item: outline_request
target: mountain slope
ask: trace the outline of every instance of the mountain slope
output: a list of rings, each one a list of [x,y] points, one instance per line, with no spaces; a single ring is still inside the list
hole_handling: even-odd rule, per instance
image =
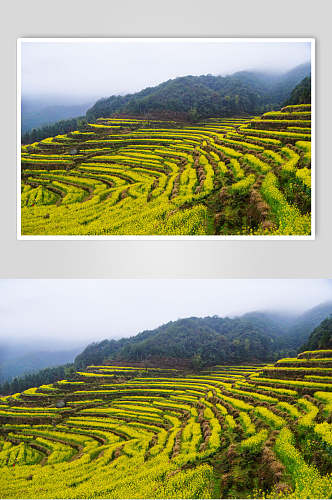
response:
[[[254,322],[263,328],[268,329],[273,336],[287,337],[289,329],[293,327],[296,322],[299,316],[295,314],[281,312],[271,311],[254,311],[243,315],[242,318]]]
[[[121,361],[137,362],[162,358],[171,358],[175,360],[193,360],[198,355],[204,364],[209,365],[220,363],[226,363],[262,361],[270,361],[288,355],[294,355],[315,327],[332,312],[332,302],[326,302],[315,307],[298,316],[285,313],[257,311],[233,318],[221,318],[217,316],[202,318],[193,317],[170,322],[155,329],[144,331],[133,337],[117,340],[104,340],[103,342],[90,344],[75,360],[75,365],[80,368],[92,364],[100,364],[109,359]]]
[[[300,315],[266,311],[267,312],[255,312],[244,314],[243,318],[249,319],[264,328],[268,328],[271,334],[280,337],[282,337],[288,348],[298,350],[300,347],[308,338],[311,332],[325,319],[332,314],[332,301],[327,301],[306,311]]]
[[[311,332],[325,319],[332,314],[332,300],[321,304],[307,311],[297,318],[293,325],[289,329],[287,337],[288,337],[288,342],[297,349],[307,340]]]
[[[311,77],[305,77],[292,91],[290,96],[288,100],[284,103],[285,107],[287,105],[311,104]]]
[[[26,99],[22,101],[22,144],[29,144],[45,138],[80,129],[85,125],[85,118],[92,123],[99,117],[108,117],[115,114],[154,116],[158,118],[190,121],[195,122],[202,118],[246,114],[261,114],[272,109],[279,109],[290,96],[293,90],[306,76],[310,75],[310,63],[303,64],[284,74],[275,74],[250,71],[241,71],[225,77],[209,75],[181,77],[164,82],[154,87],[148,87],[134,94],[116,95],[100,99],[91,107],[87,111],[88,105],[74,105],[61,110],[59,106],[53,106],[49,110],[45,104],[42,110],[39,103],[31,103]],[[87,115],[72,119],[68,117],[81,115],[85,110]],[[54,119],[62,119],[54,123]],[[30,130],[37,126],[41,128]],[[48,125],[41,125],[48,122]]]
[[[148,87],[139,92],[122,96],[113,96],[98,100],[86,113],[87,119],[92,121],[100,117],[106,117],[116,113],[132,115],[147,115],[170,116],[170,112],[181,116],[186,119],[193,117],[202,118],[224,116],[229,116],[241,113],[257,114],[273,108],[279,107],[289,96],[293,88],[306,76],[310,75],[310,63],[303,64],[284,74],[274,75],[257,72],[243,71],[227,76],[218,76],[208,75],[179,77],[162,83],[154,87]]]
[[[152,330],[146,330],[130,338],[105,340],[88,345],[81,353],[77,355],[73,364],[56,368],[51,368],[13,380],[0,386],[0,393],[7,394],[45,383],[49,383],[61,377],[66,377],[66,372],[83,369],[90,365],[100,365],[112,361],[112,364],[135,364],[136,366],[192,368],[198,369],[207,365],[222,364],[269,362],[282,357],[295,356],[299,348],[308,337],[310,332],[315,328],[308,342],[301,350],[324,348],[332,348],[331,341],[332,319],[324,320],[332,311],[332,302],[325,302],[298,316],[287,313],[266,311],[257,311],[233,318],[221,318],[217,316],[202,318],[191,317],[170,322]]]
[[[311,63],[306,63],[298,66],[289,71],[281,76],[280,80],[276,84],[271,90],[275,100],[278,101],[284,102],[291,93],[296,86],[306,77],[310,76],[311,72]]]
[[[314,330],[310,335],[308,341],[301,347],[300,351],[327,349],[332,349],[332,317],[330,316],[320,323],[320,325],[316,328]]]
[[[268,361],[276,359],[279,355],[283,354],[287,346],[282,338],[278,337],[278,327],[271,328],[271,322],[266,319],[265,321],[245,318],[222,318],[214,317],[199,318],[193,317],[170,322],[154,330],[143,331],[134,337],[118,340],[120,341],[107,340],[89,345],[75,360],[75,365],[80,368],[90,364],[102,363],[106,359],[133,362],[148,360],[154,357],[193,360],[198,355],[204,364],[209,365],[219,363],[253,361]]]

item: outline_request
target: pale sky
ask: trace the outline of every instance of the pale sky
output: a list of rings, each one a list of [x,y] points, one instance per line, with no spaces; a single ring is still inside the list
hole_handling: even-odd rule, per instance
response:
[[[205,280],[201,279],[185,280],[111,280],[105,279],[69,280],[21,280],[0,280],[0,343],[31,342],[39,340],[43,343],[57,344],[60,349],[73,344],[85,344],[107,338],[117,338],[134,335],[143,330],[155,328],[169,321],[191,316],[203,317],[208,315],[233,316],[256,310],[279,310],[300,313],[325,301],[332,300],[332,280],[308,279],[273,279],[249,280],[227,279]]]
[[[74,99],[107,97],[113,94],[131,93],[179,76],[208,74],[223,75],[242,70],[250,70],[287,71],[300,64],[310,61],[310,42],[225,42],[221,43],[211,42],[202,42],[198,38],[197,42],[183,41],[153,42],[137,41],[121,42],[117,41],[81,42],[33,42],[25,41],[22,45],[22,96],[42,97],[49,95]]]

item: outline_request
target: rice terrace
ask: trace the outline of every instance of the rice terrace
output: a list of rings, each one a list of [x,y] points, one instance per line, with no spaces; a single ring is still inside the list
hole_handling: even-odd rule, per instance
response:
[[[332,414],[332,350],[305,351],[296,358],[285,358],[272,365],[257,365],[215,366],[198,374],[176,369],[140,368],[133,366],[90,366],[66,379],[1,398],[0,417],[0,489],[2,498],[273,498],[331,498],[332,490],[331,460],[332,444],[331,422]]]
[[[311,233],[310,205],[311,201],[311,119],[310,105],[285,106],[281,111],[267,113],[260,117],[212,119],[194,126],[181,126],[174,122],[138,119],[100,118],[94,123],[88,124],[84,132],[77,131],[47,139],[22,147],[22,234],[38,235],[183,235],[238,234],[307,235]]]
[[[284,40],[253,39],[240,44],[224,39],[184,40],[151,39],[149,43],[135,39],[74,43],[22,38],[21,138],[18,155],[21,159],[19,170],[20,236],[184,236],[261,237],[314,236],[311,188],[314,181],[314,165],[311,160],[312,116],[311,80],[314,76],[313,43],[312,39]],[[85,114],[77,116],[72,105],[78,98],[68,88],[73,86],[78,94],[85,92],[111,96],[89,99],[95,103],[81,107]],[[80,63],[88,51],[96,75],[94,81],[89,83]],[[197,51],[210,60],[208,67],[215,73],[201,74],[206,68],[196,57]],[[158,69],[154,62],[160,52],[167,55]],[[103,53],[107,64],[95,63]],[[62,113],[73,118],[54,121]],[[126,57],[136,62],[132,67],[126,64]],[[138,73],[135,69],[141,60],[142,70]],[[49,73],[43,71],[46,59]],[[58,56],[51,65],[53,53]],[[294,54],[285,67],[288,56]]]

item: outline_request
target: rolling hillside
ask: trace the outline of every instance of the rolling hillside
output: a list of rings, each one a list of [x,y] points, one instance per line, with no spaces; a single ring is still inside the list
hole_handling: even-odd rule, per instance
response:
[[[280,111],[266,113],[261,117],[214,118],[192,125],[172,121],[144,120],[136,118],[104,118],[88,125],[82,130],[50,138],[22,147],[22,235],[281,235],[309,235],[311,231],[311,118],[310,105],[287,106]]]
[[[1,398],[0,419],[0,489],[4,498],[288,498],[332,498],[331,454],[332,351],[301,353],[298,358],[282,359],[274,365],[250,365],[216,366],[198,374],[172,369],[138,369],[134,367],[91,366],[67,379]]]

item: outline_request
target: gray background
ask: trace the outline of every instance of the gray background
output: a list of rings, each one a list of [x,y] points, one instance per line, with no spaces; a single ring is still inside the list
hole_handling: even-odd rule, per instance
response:
[[[203,0],[92,0],[57,0],[54,4],[43,0],[12,0],[5,3],[2,11],[1,42],[1,117],[0,121],[1,153],[1,180],[0,213],[1,223],[0,278],[28,277],[33,278],[109,277],[120,278],[215,278],[332,277],[331,234],[332,197],[331,132],[331,9],[327,0]],[[16,38],[21,37],[62,37],[97,37],[136,36],[143,37],[164,36],[217,37],[221,36],[316,37],[317,96],[316,217],[316,241],[90,241],[16,241]]]

